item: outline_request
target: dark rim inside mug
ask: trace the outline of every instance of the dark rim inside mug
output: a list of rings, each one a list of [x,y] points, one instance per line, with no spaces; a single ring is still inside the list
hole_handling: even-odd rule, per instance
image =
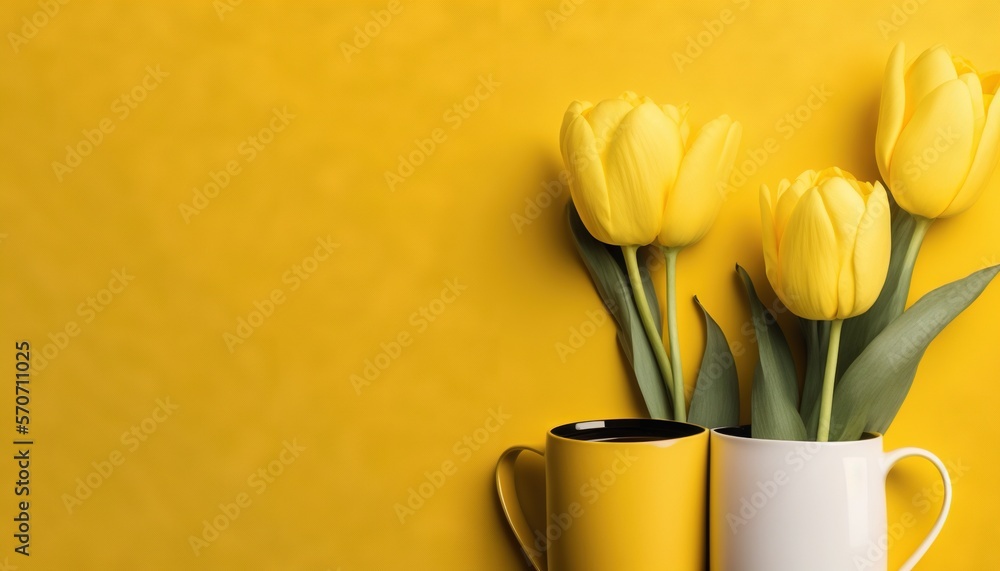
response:
[[[751,425],[741,425],[743,426],[718,428],[714,429],[714,431],[722,435],[746,438],[751,438]]]
[[[714,429],[714,432],[722,435],[740,438],[752,439],[751,430],[751,425],[743,425],[736,427],[727,427]],[[871,439],[877,438],[881,435],[875,433],[865,432],[858,441],[870,440]],[[785,442],[784,440],[755,439],[759,441],[766,441]],[[837,442],[827,443],[828,444],[835,444]],[[846,441],[849,442],[858,442],[856,441]]]
[[[588,441],[601,441],[615,439],[639,439],[647,441],[675,439],[692,436],[703,433],[706,429],[696,425],[672,421],[653,419],[612,419],[569,423],[552,429],[551,433],[556,436],[573,440]]]

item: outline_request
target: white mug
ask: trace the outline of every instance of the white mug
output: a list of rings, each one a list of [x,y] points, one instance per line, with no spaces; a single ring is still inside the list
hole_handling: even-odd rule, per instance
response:
[[[710,444],[710,570],[715,571],[841,571],[858,569],[886,571],[888,539],[885,486],[886,476],[894,464],[905,457],[916,456],[929,460],[939,471],[944,483],[944,502],[933,528],[900,571],[910,571],[939,534],[950,508],[952,489],[947,469],[935,455],[920,448],[903,448],[883,453],[883,440],[880,434],[865,434],[861,440],[846,442],[812,442],[752,439],[748,426],[713,429]]]

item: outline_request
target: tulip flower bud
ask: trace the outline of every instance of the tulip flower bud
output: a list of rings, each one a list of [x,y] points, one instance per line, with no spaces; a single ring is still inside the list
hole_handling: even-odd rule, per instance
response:
[[[999,73],[980,74],[965,60],[952,56],[945,46],[932,47],[920,55],[908,66],[904,66],[905,48],[899,43],[892,52],[885,72],[876,139],[876,156],[879,169],[899,205],[908,212],[929,219],[952,216],[969,208],[982,193],[1000,157],[1000,98],[996,97],[1000,82]]]
[[[724,190],[735,160],[742,132],[741,124],[724,115],[709,122],[702,127],[695,138],[687,143],[676,183],[666,193],[662,228],[657,239],[660,245],[670,248],[680,248],[696,243],[705,235],[714,223],[724,198]]]
[[[865,312],[872,306],[882,290],[889,266],[891,236],[890,211],[886,192],[882,185],[857,181],[854,176],[838,168],[829,168],[819,172],[805,171],[793,183],[783,179],[774,192],[762,184],[760,195],[764,255],[767,277],[780,300],[796,315],[813,320],[845,319]]]
[[[595,105],[578,101],[571,104],[565,114],[560,135],[561,148],[566,166],[570,173],[570,188],[573,201],[586,228],[596,239],[609,244],[623,246],[639,246],[651,243],[660,232],[665,193],[674,183],[677,178],[683,150],[683,131],[687,129],[683,111],[669,105],[657,106],[651,99],[627,92],[617,99],[606,100]]]

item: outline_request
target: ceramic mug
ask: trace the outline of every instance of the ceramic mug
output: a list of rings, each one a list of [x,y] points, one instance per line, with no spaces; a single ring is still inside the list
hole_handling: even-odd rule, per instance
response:
[[[522,445],[505,450],[496,467],[496,486],[503,510],[524,552],[538,571],[574,571],[643,570],[703,571],[705,563],[706,504],[708,429],[686,423],[646,419],[618,419],[571,423],[554,428],[547,433],[545,453]],[[515,460],[524,452],[543,456],[545,469],[545,521],[529,522],[514,488]]]
[[[931,531],[900,570],[909,571],[919,561],[942,528],[951,504],[952,488],[946,468],[934,454],[919,448],[902,448],[889,452],[883,452],[883,437],[878,434],[865,434],[861,440],[845,442],[811,442],[751,439],[749,426],[713,429],[710,446],[710,570],[715,571],[839,571],[858,569],[886,571],[889,539],[887,524],[885,483],[888,472],[900,459],[913,456],[927,459],[937,468],[943,480],[943,506]]]

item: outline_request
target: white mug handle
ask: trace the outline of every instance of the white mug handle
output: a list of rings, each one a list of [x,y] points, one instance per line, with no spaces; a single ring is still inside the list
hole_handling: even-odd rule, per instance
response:
[[[913,447],[907,447],[894,450],[885,454],[885,469],[886,475],[896,463],[904,458],[914,456],[923,458],[931,462],[937,469],[941,475],[944,486],[944,496],[941,510],[932,528],[913,554],[901,567],[899,571],[911,571],[916,564],[924,555],[939,534],[943,526],[949,512],[952,500],[952,486],[947,469],[938,457],[929,451]]]

